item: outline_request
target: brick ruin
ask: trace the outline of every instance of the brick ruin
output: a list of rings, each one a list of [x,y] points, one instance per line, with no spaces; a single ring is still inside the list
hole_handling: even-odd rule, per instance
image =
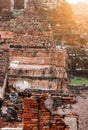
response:
[[[1,0],[0,3],[0,19],[7,20],[13,16],[17,15],[18,13],[19,15],[19,11],[21,14],[26,7],[27,9],[28,1],[29,0],[18,0],[20,1],[16,0]]]
[[[29,5],[27,9],[25,9],[25,16],[17,18],[14,25],[14,21],[10,26],[13,32],[7,31],[0,31],[0,53],[1,57],[0,60],[2,61],[0,64],[0,77],[4,81],[0,80],[0,88],[1,93],[0,98],[0,126],[1,130],[7,127],[12,128],[17,128],[17,130],[21,128],[25,130],[67,130],[71,129],[77,130],[77,121],[78,117],[76,113],[75,113],[70,109],[72,105],[76,103],[75,97],[69,96],[67,87],[69,83],[67,73],[67,53],[65,49],[57,49],[53,38],[53,34],[52,30],[45,19],[36,7],[34,0],[30,0],[28,5]],[[71,126],[73,122],[76,126]],[[63,110],[69,109],[68,112]]]
[[[21,31],[19,30],[21,32],[17,32],[17,31],[18,27],[15,29],[16,33],[18,33],[14,38],[13,43],[10,43],[9,48],[9,53],[10,59],[9,57],[10,62],[9,73],[9,84],[11,84],[16,85],[17,81],[21,81],[23,82],[25,78],[27,82],[28,82],[30,87],[38,89],[43,89],[47,90],[48,89],[52,90],[56,90],[60,91],[61,85],[61,83],[63,88],[64,86],[64,91],[68,83],[67,76],[66,68],[67,70],[67,57],[66,50],[60,49],[62,50],[58,50],[55,45],[53,38],[52,30],[49,28],[47,22],[44,23],[44,19],[41,15],[39,18],[38,14],[39,13],[35,11],[34,5],[31,1],[31,7],[29,6],[28,10],[25,11],[25,21],[26,21],[24,26]],[[27,29],[26,29],[28,25],[25,24],[29,21],[30,20],[29,24],[31,27]],[[17,21],[18,25],[17,26],[23,26],[18,23],[20,20]],[[44,86],[44,88],[40,87],[43,86]],[[23,20],[24,22],[24,19],[20,19]],[[30,1],[29,4],[30,6]]]
[[[29,99],[25,98],[24,101],[24,109],[25,107],[23,116],[24,122],[24,130],[32,130],[30,129],[35,130],[46,130],[44,129],[48,130],[50,129],[52,130],[54,129],[59,130],[63,129],[64,130],[68,130],[68,128],[65,124],[62,118],[57,115],[53,115],[45,108],[44,103],[44,98],[43,100],[41,96],[40,98],[33,98]],[[32,117],[34,118],[31,118]]]

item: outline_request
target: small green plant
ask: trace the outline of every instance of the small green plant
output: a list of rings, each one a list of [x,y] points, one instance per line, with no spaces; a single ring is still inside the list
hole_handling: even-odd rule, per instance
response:
[[[82,84],[88,85],[88,79],[79,77],[75,77],[71,79],[71,84],[74,85],[84,85]]]

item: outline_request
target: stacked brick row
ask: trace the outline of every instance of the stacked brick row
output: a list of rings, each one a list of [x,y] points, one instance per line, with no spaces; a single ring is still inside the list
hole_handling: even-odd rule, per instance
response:
[[[63,120],[64,119],[61,119],[59,115],[51,115],[51,113],[45,108],[44,103],[45,99],[31,98],[25,98],[24,101],[24,109],[23,120],[24,128],[22,129],[27,130],[68,130],[67,126],[66,125]]]
[[[9,44],[13,42],[14,34],[13,32],[7,31],[0,31],[0,48],[6,50],[10,49],[9,48]],[[5,28],[6,28],[6,27],[5,26]]]
[[[18,64],[18,69],[15,70],[14,71],[12,67],[10,70],[10,74],[13,75],[26,76],[30,77],[34,77],[37,78],[35,77],[42,78],[49,78],[47,77],[52,78],[58,77],[56,78],[61,77],[59,78],[67,77],[67,75],[64,69],[63,68],[63,72],[62,74],[60,69],[56,69],[58,70],[56,72],[55,67],[53,67],[50,65],[43,65],[45,66],[40,65],[36,66],[38,65],[28,65],[30,66],[26,65],[25,65],[26,66],[22,68],[24,69],[20,68],[20,69],[19,71],[19,66]],[[20,65],[20,67],[24,66],[22,65]]]
[[[40,33],[36,32],[29,32],[25,34],[21,34],[21,35],[22,36],[18,35],[14,38],[14,42],[15,46],[18,45],[21,47],[26,47],[24,46],[29,47],[35,47],[35,48],[39,47],[43,48],[47,47],[51,47],[52,45],[52,32],[48,30],[49,31],[46,31],[42,30],[41,33],[39,32]],[[36,24],[38,24],[36,25],[33,26],[34,25],[28,25],[31,26],[36,27],[34,28],[38,27],[37,28],[42,25],[38,25],[39,23],[36,21],[37,22],[33,23],[33,21],[28,24]],[[24,27],[27,26],[26,24]],[[23,45],[22,43],[23,41]]]
[[[20,123],[18,122],[6,122],[2,119],[0,119],[0,128],[5,128],[6,127],[11,129],[12,128],[17,128],[18,127]]]

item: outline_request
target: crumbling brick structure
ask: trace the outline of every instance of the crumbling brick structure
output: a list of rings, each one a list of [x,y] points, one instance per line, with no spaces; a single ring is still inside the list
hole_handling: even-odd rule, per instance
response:
[[[48,27],[48,23],[45,21],[43,20],[45,19],[37,9],[37,13],[35,9],[36,9],[36,7],[34,1],[30,1],[32,2],[29,2],[29,7],[25,12],[25,17],[21,19],[18,19],[17,24],[18,22],[16,29],[15,27],[15,32],[18,34],[14,37],[14,41],[10,46],[9,50],[10,58],[10,63],[9,80],[9,84],[15,87],[16,87],[19,81],[23,82],[25,81],[29,83],[31,88],[38,89],[47,89],[56,90],[60,91],[62,86],[63,91],[65,90],[66,93],[66,89],[65,89],[68,83],[67,76],[67,71],[66,73],[67,65],[67,57],[66,50],[61,49],[61,50],[56,49],[56,47],[55,43],[53,39],[53,35],[52,30]],[[18,21],[23,20],[24,24],[24,26],[20,25],[23,23]],[[21,26],[21,31],[17,29]],[[27,28],[29,24],[30,28]],[[26,24],[25,23],[25,22],[28,23],[28,25]]]
[[[4,20],[8,20],[8,19],[12,17],[10,16],[18,16],[18,15],[20,11],[25,9],[26,8],[28,4],[28,0],[18,0],[20,1],[16,0],[1,0],[0,3],[0,19]]]
[[[34,96],[35,92],[33,91],[37,91],[37,94],[42,93],[49,93],[52,95],[56,96],[60,96],[60,94],[67,94],[68,77],[67,76],[67,54],[65,49],[57,49],[53,38],[53,34],[52,30],[45,19],[45,18],[36,6],[34,0],[30,0],[29,2],[29,6],[30,7],[25,10],[25,15],[17,18],[11,23],[10,21],[10,30],[14,32],[15,33],[11,33],[9,32],[6,34],[5,32],[1,32],[1,39],[4,39],[4,43],[3,48],[7,46],[9,54],[9,68],[7,84],[5,94],[5,100],[2,105],[0,109],[1,111],[1,116],[0,120],[1,119],[0,123],[4,122],[2,127],[7,127],[7,126],[11,127],[12,123],[10,122],[14,122],[14,127],[18,127],[16,126],[21,124],[20,123],[24,123],[24,130],[37,130],[38,128],[41,130],[49,129],[53,130],[68,130],[68,128],[64,120],[60,117],[60,113],[57,114],[52,116],[50,111],[44,106],[44,103],[45,99],[38,99],[42,96],[41,95],[37,95],[37,98],[24,98],[27,97]],[[64,102],[68,104],[70,101],[73,105],[74,101],[73,98],[68,99],[65,98]],[[63,104],[62,103],[62,99],[60,98],[58,102],[59,105]],[[32,120],[29,119],[30,115],[32,117],[33,114],[35,120],[31,119]],[[40,109],[42,115],[38,116]],[[49,126],[46,126],[46,121],[48,122]],[[56,108],[55,112],[57,113],[57,107],[53,107]],[[44,117],[45,113],[46,115],[44,119]],[[11,123],[5,123],[7,122],[5,121],[9,122]],[[22,114],[23,116],[23,121],[22,118]],[[8,111],[4,111],[4,109],[6,110]],[[40,122],[39,118],[41,118]],[[61,110],[61,105],[60,108]],[[30,113],[29,111],[30,108]],[[66,114],[65,112],[64,115]],[[53,118],[52,120],[50,119]]]

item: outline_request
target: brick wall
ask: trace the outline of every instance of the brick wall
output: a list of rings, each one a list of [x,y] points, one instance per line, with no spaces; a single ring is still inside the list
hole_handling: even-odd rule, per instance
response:
[[[45,99],[43,98],[40,99],[36,98],[25,98],[24,101],[24,107],[23,122],[24,126],[23,127],[24,130],[68,130],[67,125],[64,123],[63,118],[62,118],[58,115],[51,115],[51,113],[45,108],[44,103]]]

